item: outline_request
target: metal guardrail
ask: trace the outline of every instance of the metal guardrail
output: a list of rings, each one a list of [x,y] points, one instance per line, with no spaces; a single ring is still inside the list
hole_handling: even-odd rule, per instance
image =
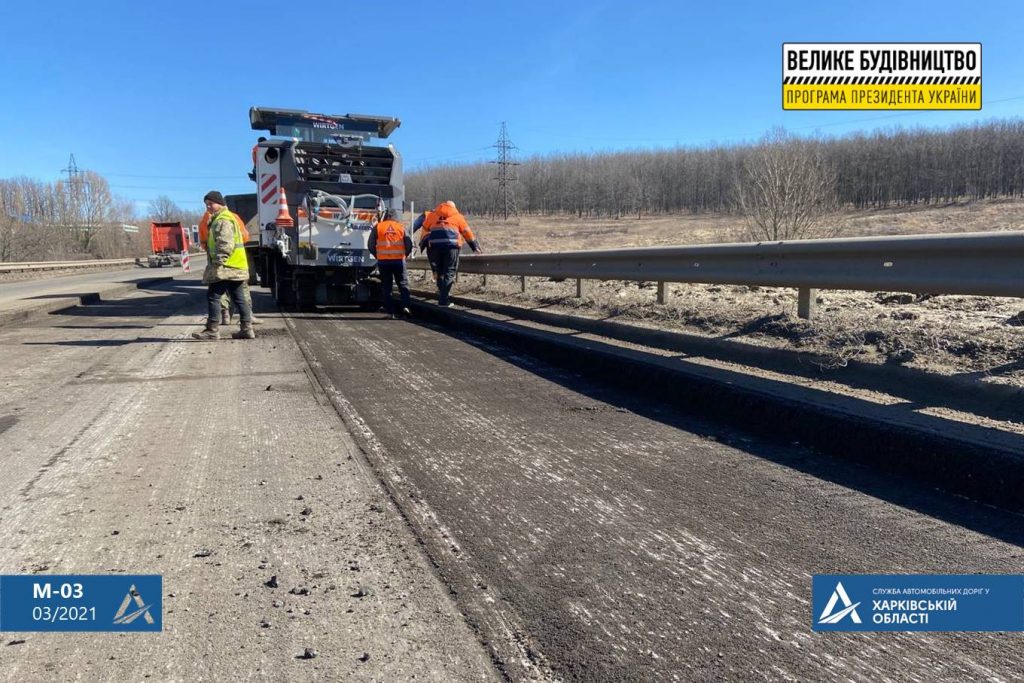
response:
[[[23,262],[0,263],[0,273],[73,269],[119,265],[133,265],[137,262],[135,258],[123,259],[93,260],[71,261]]]
[[[850,238],[568,252],[468,255],[460,258],[460,273],[576,278],[578,295],[582,293],[582,279],[659,281],[659,301],[664,301],[664,282],[724,284],[797,288],[800,292],[800,316],[812,316],[815,289],[832,289],[1024,297],[1024,231],[911,236]],[[408,267],[421,270],[428,268],[425,259],[411,259]]]

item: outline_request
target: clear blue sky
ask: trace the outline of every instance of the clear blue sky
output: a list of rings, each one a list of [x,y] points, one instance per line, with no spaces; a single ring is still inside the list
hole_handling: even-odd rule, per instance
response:
[[[247,113],[251,105],[303,109],[325,113],[365,113],[400,117],[403,126],[391,137],[409,168],[490,159],[503,120],[520,155],[733,143],[753,140],[779,124],[794,133],[835,135],[896,125],[938,127],[1024,114],[1024,38],[1021,3],[1017,2],[716,2],[647,1],[387,2],[85,2],[5,2],[0,8],[0,82],[2,86],[0,176],[56,180],[73,152],[79,166],[106,175],[117,195],[136,201],[142,211],[155,196],[165,194],[187,209],[199,209],[204,191],[249,192],[250,148],[259,133],[249,129]],[[983,110],[979,112],[786,112],[781,109],[781,46],[782,42],[938,41],[983,43]]]

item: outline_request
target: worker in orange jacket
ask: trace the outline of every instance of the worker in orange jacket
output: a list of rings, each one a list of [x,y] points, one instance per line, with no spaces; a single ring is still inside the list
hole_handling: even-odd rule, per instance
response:
[[[200,244],[205,244],[207,240],[209,221],[211,216],[208,210],[201,218],[199,224],[199,240]],[[230,300],[226,294],[221,297],[221,324],[226,325],[230,324],[231,315],[230,308]],[[240,216],[228,209],[227,213],[239,226],[242,236],[244,242],[248,242],[250,237],[246,227]],[[249,304],[250,310],[252,310],[252,304],[251,293],[249,289],[248,282],[244,282],[242,289],[243,296]],[[252,319],[252,324],[262,324],[262,320],[258,320],[253,314]]]
[[[376,257],[378,269],[381,277],[383,301],[386,314],[392,318],[396,318],[391,294],[393,282],[397,282],[401,299],[401,314],[407,317],[411,315],[409,304],[409,291],[405,259],[412,253],[413,244],[410,236],[406,234],[404,225],[398,220],[401,214],[398,209],[388,209],[384,219],[378,223],[370,235],[368,249]]]
[[[439,295],[438,304],[442,306],[452,306],[449,300],[450,291],[457,273],[460,249],[464,243],[468,244],[474,253],[483,253],[467,221],[458,211],[454,202],[450,200],[438,205],[430,218],[424,221],[420,244],[421,249],[428,246],[434,262],[436,279]]]
[[[427,221],[432,221],[434,211],[428,210],[420,214],[414,221],[412,230],[413,234],[417,231],[422,230],[420,236],[421,240],[429,231],[424,227]],[[436,282],[436,269],[435,264],[431,256],[428,243],[426,247],[421,247],[421,253],[426,253],[428,261],[434,279]]]
[[[199,240],[200,244],[205,244],[207,239],[209,222],[210,218],[210,214],[207,210],[202,216],[199,223]],[[237,214],[228,210],[230,217],[238,223],[242,234],[243,240],[248,242],[250,237],[245,224]]]
[[[252,162],[253,166],[252,171],[249,175],[250,179],[254,181],[256,180],[256,175],[257,157],[259,146],[259,144],[267,140],[267,138],[263,137],[259,137],[257,142],[252,148]]]

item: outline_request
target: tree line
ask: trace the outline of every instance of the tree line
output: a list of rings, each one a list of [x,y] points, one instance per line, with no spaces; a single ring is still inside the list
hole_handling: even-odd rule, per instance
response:
[[[833,138],[792,136],[775,130],[756,143],[699,148],[599,153],[574,153],[527,157],[517,168],[516,201],[520,213],[541,215],[564,214],[591,217],[698,212],[744,212],[743,196],[758,179],[753,173],[768,145],[806,165],[808,158],[828,179],[823,185],[815,175],[816,191],[827,193],[826,204],[863,209],[897,205],[941,203],[997,197],[1024,197],[1024,120],[1001,120],[940,130],[898,128]],[[462,165],[442,165],[406,174],[406,197],[420,207],[429,207],[447,199],[455,199],[463,211],[478,215],[498,215],[503,205],[497,191],[495,165],[486,163]]]
[[[520,213],[539,215],[569,214],[581,217],[615,217],[688,212],[734,212],[744,216],[753,239],[790,239],[814,235],[829,214],[844,206],[857,209],[1024,196],[1024,120],[1001,120],[943,130],[895,129],[830,138],[793,136],[778,128],[756,143],[714,147],[599,153],[572,153],[530,157],[517,167],[516,200]],[[198,222],[199,213],[184,211],[164,195],[150,203],[148,217],[139,218],[132,202],[113,196],[105,177],[86,170],[67,179],[49,183],[23,178],[0,180],[0,261],[140,256],[149,252],[148,220]],[[467,214],[497,216],[503,208],[493,163],[436,166],[406,175],[406,198],[422,209],[453,198]],[[124,224],[140,224],[138,233],[125,232]]]
[[[52,183],[25,178],[0,179],[0,262],[50,260],[70,260],[94,258],[124,258],[148,254],[151,248],[148,224],[149,220],[180,220],[184,225],[197,222],[199,215],[184,211],[165,196],[159,197],[150,204],[148,217],[140,217],[133,203],[112,193],[108,181],[98,173],[86,170]],[[131,232],[131,226],[138,227],[138,232]]]

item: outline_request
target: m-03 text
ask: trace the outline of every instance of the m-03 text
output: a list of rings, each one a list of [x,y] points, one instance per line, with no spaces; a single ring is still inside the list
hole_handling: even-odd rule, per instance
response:
[[[79,583],[63,583],[56,587],[52,584],[48,583],[33,583],[33,599],[49,600],[56,597],[64,600],[75,599],[81,599],[84,595],[83,586]]]

